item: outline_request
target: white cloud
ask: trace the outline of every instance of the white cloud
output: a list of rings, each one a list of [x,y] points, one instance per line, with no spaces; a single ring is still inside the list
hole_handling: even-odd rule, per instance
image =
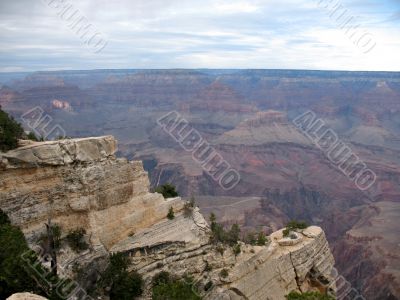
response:
[[[367,2],[356,0],[343,0],[343,4],[355,15],[360,15],[360,26],[373,35],[378,45],[369,54],[363,54],[328,15],[314,0],[203,0],[122,0],[118,1],[94,0],[69,1],[97,28],[109,39],[107,47],[99,54],[88,52],[79,39],[53,11],[40,1],[15,0],[11,2],[0,1],[0,71],[46,69],[133,68],[194,68],[198,67],[217,68],[296,68],[366,70],[387,70],[400,71],[399,48],[400,27],[395,12],[400,10],[400,3],[396,0],[371,0]]]

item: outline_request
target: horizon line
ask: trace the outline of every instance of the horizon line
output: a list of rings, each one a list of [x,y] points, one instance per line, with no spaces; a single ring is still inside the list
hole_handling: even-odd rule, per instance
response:
[[[37,73],[44,72],[42,73],[61,72],[65,72],[88,71],[135,71],[133,70],[142,71],[182,71],[199,70],[222,71],[296,71],[319,72],[334,72],[373,73],[400,73],[400,69],[399,71],[376,70],[372,71],[368,70],[354,70],[332,69],[301,69],[293,68],[295,69],[285,68],[101,68],[95,69],[60,69],[44,70],[22,71],[1,71],[0,69],[0,74],[8,74]]]

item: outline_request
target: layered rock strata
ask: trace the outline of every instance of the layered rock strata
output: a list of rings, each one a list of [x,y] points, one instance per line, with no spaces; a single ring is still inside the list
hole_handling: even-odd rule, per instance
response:
[[[1,154],[0,199],[1,208],[10,216],[11,221],[22,229],[31,245],[36,243],[45,230],[44,224],[49,221],[60,226],[64,235],[69,229],[84,228],[91,249],[77,254],[67,247],[60,249],[57,262],[71,268],[74,264],[89,266],[98,258],[105,257],[110,253],[122,252],[130,257],[131,267],[139,272],[145,280],[143,299],[151,299],[151,281],[154,275],[163,270],[178,276],[191,275],[204,299],[266,299],[283,300],[290,291],[334,290],[333,280],[330,276],[334,261],[323,231],[318,227],[310,227],[294,234],[296,238],[292,241],[282,237],[282,231],[277,231],[270,236],[270,242],[265,246],[253,246],[240,243],[241,252],[235,254],[231,246],[210,243],[211,234],[207,223],[197,208],[184,208],[184,202],[181,198],[164,199],[162,195],[149,192],[149,181],[140,161],[129,162],[125,159],[116,158],[116,141],[112,136],[95,138],[71,139],[50,142],[26,143],[20,148]],[[172,206],[176,216],[171,220],[167,219],[167,213]]]
[[[138,231],[164,219],[171,207],[178,211],[183,208],[183,201],[179,198],[165,200],[160,193],[149,193],[149,181],[140,161],[129,162],[125,159],[115,158],[116,140],[110,136],[103,137],[65,140],[31,144],[0,155],[1,166],[0,173],[0,203],[3,210],[8,213],[13,223],[21,228],[30,242],[44,232],[46,223],[50,218],[52,223],[60,225],[64,232],[78,228],[84,228],[90,238],[91,245],[108,248]]]

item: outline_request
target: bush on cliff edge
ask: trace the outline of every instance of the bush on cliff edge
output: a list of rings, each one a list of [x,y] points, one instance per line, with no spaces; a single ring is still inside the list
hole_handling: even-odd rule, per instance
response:
[[[3,152],[14,149],[18,146],[18,139],[22,138],[24,131],[21,125],[17,122],[11,116],[1,109],[0,105],[0,151],[4,151]]]
[[[320,292],[314,292],[316,291],[310,292],[301,293],[293,291],[287,295],[285,296],[287,300],[334,300],[334,298],[330,296],[325,294],[321,294]]]

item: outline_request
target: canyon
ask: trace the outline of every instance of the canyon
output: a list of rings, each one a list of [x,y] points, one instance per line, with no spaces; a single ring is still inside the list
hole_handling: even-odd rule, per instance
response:
[[[264,246],[254,246],[240,242],[241,252],[235,254],[230,246],[223,251],[218,251],[216,245],[210,242],[210,229],[199,209],[195,206],[189,215],[184,212],[185,201],[179,197],[165,199],[161,194],[149,192],[150,184],[141,162],[116,157],[117,141],[111,136],[96,137],[37,142],[23,141],[19,148],[0,154],[0,206],[9,216],[12,223],[21,228],[30,246],[35,250],[41,237],[46,234],[44,225],[48,222],[59,226],[63,236],[71,229],[84,228],[89,248],[79,254],[64,246],[58,251],[57,260],[61,276],[73,277],[77,266],[89,272],[104,263],[110,253],[123,253],[129,257],[131,269],[139,272],[145,280],[144,294],[139,299],[151,299],[151,280],[158,272],[167,271],[179,276],[190,275],[202,292],[203,299],[285,299],[285,295],[292,291],[306,292],[312,290],[336,293],[336,279],[333,275],[334,260],[324,233],[320,227],[313,226],[297,231],[294,238],[285,238],[281,230],[272,233],[268,244]],[[45,299],[27,294],[15,294],[8,299]],[[175,211],[175,218],[166,218],[170,207]],[[226,276],[221,275],[222,270],[226,272]]]
[[[27,128],[45,136],[47,127],[22,117],[36,106],[43,110],[43,116],[50,116],[53,124],[63,128],[67,136],[78,137],[112,135],[119,140],[119,148],[115,156],[143,162],[144,170],[148,172],[151,188],[167,182],[173,183],[184,198],[194,195],[203,215],[216,212],[218,218],[228,225],[237,222],[247,231],[261,229],[271,234],[292,219],[304,220],[323,229],[331,246],[338,270],[367,299],[400,299],[400,283],[399,236],[396,224],[399,217],[400,175],[400,72],[347,72],[280,70],[96,70],[92,71],[64,71],[1,75],[0,104]],[[312,111],[328,125],[377,176],[373,189],[361,191],[292,123],[294,119],[308,110]],[[233,190],[225,191],[170,135],[157,125],[157,120],[172,111],[178,112],[240,174],[241,180]],[[73,203],[86,223],[88,219],[85,207],[92,199]],[[130,193],[127,183],[123,181],[116,193],[123,198]],[[45,174],[40,175],[43,184],[51,184],[44,178],[51,175],[52,166],[47,166]],[[45,219],[43,215],[30,225],[38,229]],[[113,240],[105,235],[98,238],[108,245],[113,245]],[[90,197],[88,191],[81,195],[72,190],[70,195]],[[124,164],[117,157],[111,168]],[[121,228],[121,235],[129,235],[128,228]],[[66,207],[59,207],[59,219]],[[90,180],[103,182],[91,174]],[[99,188],[106,188],[109,184],[101,183]],[[24,218],[30,224],[28,211]],[[105,148],[105,158],[111,153]],[[12,164],[14,160],[10,158],[6,164]],[[75,170],[74,177],[82,170]],[[106,206],[111,203],[97,203]]]

